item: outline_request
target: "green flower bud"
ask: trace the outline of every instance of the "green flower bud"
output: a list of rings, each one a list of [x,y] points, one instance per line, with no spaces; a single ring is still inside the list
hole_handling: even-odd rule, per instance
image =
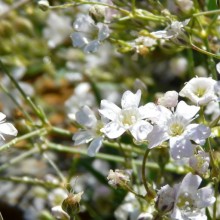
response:
[[[47,11],[48,10],[50,6],[48,1],[46,0],[40,0],[38,3],[39,8],[44,11]]]

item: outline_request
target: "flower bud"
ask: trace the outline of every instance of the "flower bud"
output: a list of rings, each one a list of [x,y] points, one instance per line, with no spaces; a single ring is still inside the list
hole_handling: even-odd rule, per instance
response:
[[[80,203],[79,205],[81,198],[81,197],[83,193],[84,192],[79,192],[81,193],[73,194],[72,193],[63,201],[62,205],[62,209],[71,216],[71,217],[76,215],[80,210]]]
[[[95,22],[103,22],[105,18],[105,11],[106,7],[98,5],[93,5],[95,6],[90,7],[89,11],[89,15],[92,17]]]
[[[175,91],[169,91],[165,93],[164,96],[160,97],[158,100],[158,104],[161,105],[162,105],[168,108],[176,107],[176,106],[178,102],[178,93]]]
[[[130,180],[130,174],[129,172],[124,170],[120,170],[116,169],[115,172],[112,170],[110,170],[107,178],[109,182],[108,183],[115,188],[119,187],[118,186],[122,187],[127,185],[127,184]]]
[[[156,207],[159,212],[166,213],[172,210],[174,206],[175,198],[175,190],[168,185],[164,185],[158,192],[158,196],[156,202]]]
[[[38,3],[39,8],[44,11],[47,11],[48,10],[50,6],[48,1],[46,0],[40,0]]]
[[[61,206],[56,206],[51,209],[52,214],[55,218],[65,220],[69,220],[70,219],[69,215],[65,212],[64,211]]]

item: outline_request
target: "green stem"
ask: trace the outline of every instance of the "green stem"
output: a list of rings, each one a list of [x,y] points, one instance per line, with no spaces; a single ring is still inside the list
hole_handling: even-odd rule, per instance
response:
[[[1,89],[5,92],[8,97],[9,95],[9,97],[16,105],[19,109],[26,117],[29,121],[33,123],[33,121],[31,117],[28,112],[25,111],[24,108],[22,108],[20,104],[19,104],[15,98],[7,89],[3,84],[0,84]]]
[[[50,159],[46,153],[43,153],[43,156],[49,163],[54,169],[62,182],[65,183],[66,181],[66,179],[56,164]]]
[[[46,182],[38,179],[37,178],[23,177],[4,177],[0,176],[0,180],[13,182],[18,183],[22,183],[26,184],[37,185],[42,186],[46,188],[53,188],[51,189],[55,188],[62,187],[62,185],[50,182]]]
[[[194,17],[208,15],[216,14],[220,14],[220,9],[216,9],[218,10],[214,10],[202,12],[197,13],[192,15]]]
[[[7,162],[0,166],[0,172],[4,170],[12,165],[13,165],[32,155],[40,151],[39,150],[38,148],[34,148],[30,150],[23,153],[18,156],[13,158]]]
[[[127,15],[130,15],[130,12],[126,10],[121,8],[114,5],[111,5],[99,2],[98,2],[82,1],[81,2],[69,3],[61,5],[55,6],[51,6],[48,8],[53,9],[61,9],[70,7],[74,7],[86,4],[93,5],[97,5],[106,6],[113,9],[117,10]]]
[[[136,0],[132,0],[132,11],[133,15],[135,15],[136,5]]]
[[[37,130],[36,130],[32,132],[26,134],[19,137],[15,138],[9,142],[5,144],[0,147],[0,152],[10,147],[20,141],[23,140],[33,137],[37,135],[44,135],[45,132],[47,132],[47,128],[42,128]]]
[[[7,75],[14,85],[18,90],[26,102],[30,105],[33,110],[41,120],[44,124],[48,124],[48,122],[44,115],[42,113],[32,101],[30,97],[28,96],[27,96],[18,83],[8,71],[5,67],[1,60],[0,61],[0,71],[1,71]]]

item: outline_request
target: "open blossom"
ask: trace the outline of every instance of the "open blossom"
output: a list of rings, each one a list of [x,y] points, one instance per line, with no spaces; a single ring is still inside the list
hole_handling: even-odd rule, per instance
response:
[[[6,115],[4,115],[4,114],[0,112],[0,144],[3,144],[5,140],[5,139],[4,135],[17,136],[17,130],[11,123],[7,123],[5,122],[6,120]]]
[[[176,194],[175,203],[173,211],[171,215],[171,219],[186,220],[190,219],[197,220],[206,220],[207,218],[205,214],[205,208],[211,205],[215,202],[215,199],[213,191],[210,187],[204,187],[200,189],[198,189],[200,184],[201,184],[202,178],[197,175],[194,175],[190,173],[185,176],[183,180],[180,184],[176,186]]]
[[[155,104],[149,103],[143,106],[138,107],[141,97],[141,90],[138,90],[135,94],[130,91],[126,91],[123,95],[121,100],[121,104],[122,108],[119,107],[113,103],[107,100],[101,100],[101,109],[99,110],[100,114],[110,120],[101,130],[108,138],[112,139],[117,138],[123,134],[127,129],[137,141],[141,141],[145,139],[151,130],[152,132],[153,127],[150,123],[145,120],[148,119],[155,119],[159,113]]]
[[[109,37],[110,33],[110,31],[107,25],[102,23],[95,24],[95,23],[91,17],[89,16],[84,15],[80,15],[73,24],[75,32],[71,35],[71,38],[73,42],[73,46],[76,47],[83,48],[85,53],[86,52],[88,53],[92,52],[96,52],[102,41]],[[96,37],[94,39],[94,33],[96,33]]]
[[[215,86],[217,82],[211,78],[201,77],[197,77],[193,78],[188,82],[186,84],[183,88],[179,93],[180,96],[189,98],[194,104],[202,106],[207,104],[212,101],[216,101],[217,100],[217,96],[215,94]]]
[[[152,33],[150,34],[159,39],[170,39],[174,40],[174,43],[177,39],[181,39],[186,41],[187,37],[184,31],[184,27],[188,24],[190,20],[188,19],[182,22],[176,21],[174,21],[164,30],[154,32],[150,32]]]
[[[173,159],[180,159],[184,157],[189,157],[193,155],[194,149],[192,145],[191,140],[200,145],[204,144],[206,139],[210,136],[211,132],[209,128],[204,125],[200,124],[190,124],[193,119],[200,108],[196,106],[188,105],[183,101],[180,101],[177,106],[175,113],[165,108],[162,108],[163,114],[163,118],[161,118],[159,122],[154,127],[152,131],[147,138],[149,142],[149,148],[155,147],[163,143],[164,141],[169,140],[170,152]]]
[[[202,180],[198,175],[194,175],[189,172],[184,178],[181,183],[174,185],[174,188],[167,185],[161,188],[158,193],[157,202],[157,207],[160,212],[171,212],[170,216],[172,220],[206,220],[207,218],[205,214],[205,208],[211,205],[215,202],[215,199],[213,191],[210,187],[205,187],[198,189],[200,184]]]
[[[95,114],[93,112],[88,106],[83,106],[76,114],[76,120],[78,123],[84,127],[84,129],[74,134],[73,139],[75,141],[74,145],[79,145],[91,142],[88,148],[88,155],[91,156],[95,156],[95,155],[99,150],[102,145],[103,137],[100,131],[100,129],[102,126],[102,122],[96,118]]]

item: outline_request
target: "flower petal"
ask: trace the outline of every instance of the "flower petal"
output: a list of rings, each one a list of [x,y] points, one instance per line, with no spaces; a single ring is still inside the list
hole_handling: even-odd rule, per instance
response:
[[[202,145],[205,144],[205,140],[211,135],[211,132],[210,128],[202,124],[191,124],[187,126],[186,130],[187,134],[186,134],[189,139],[194,141],[198,144]]]
[[[0,113],[0,122],[4,120],[5,120],[6,116],[6,115],[1,112]]]
[[[94,40],[90,42],[85,46],[84,51],[84,52],[88,53],[92,53],[97,51],[99,46],[100,46],[100,42],[98,40]]]
[[[172,158],[176,160],[178,159],[178,160],[184,157],[191,157],[193,154],[194,150],[190,141],[191,140],[185,139],[185,138],[181,136],[176,136],[178,137],[172,137],[169,142],[170,144],[170,153]]]
[[[169,136],[166,131],[162,128],[156,125],[153,128],[152,132],[147,136],[147,140],[149,141],[148,149],[149,147],[150,149],[154,147],[158,146],[164,142],[165,141],[169,139]]]
[[[108,25],[100,23],[100,25],[98,24],[99,31],[98,36],[98,40],[101,41],[102,41],[109,37],[110,33],[110,31]]]
[[[141,141],[146,140],[148,134],[153,130],[153,126],[149,123],[146,121],[141,120],[136,123],[129,129],[132,135],[137,141]]]
[[[129,108],[138,107],[141,97],[141,90],[138,90],[135,94],[130,91],[128,91],[124,92],[124,93],[122,97],[121,102],[122,109]]]
[[[186,192],[191,194],[191,196],[196,196],[197,190],[200,184],[201,184],[202,178],[200,176],[191,174],[192,173],[188,173],[184,178],[182,181],[181,185],[180,186],[178,194]]]
[[[200,109],[200,107],[192,105],[189,105],[184,102],[185,101],[180,101],[177,106],[176,110],[176,114],[180,115],[186,119],[189,120],[193,118]]]
[[[91,109],[87,106],[83,106],[76,114],[76,120],[79,124],[84,126],[88,128],[91,128],[95,126],[97,122],[97,121],[96,117]]]
[[[115,120],[116,120],[121,111],[121,110],[118,106],[111,102],[107,100],[102,100],[101,103],[101,109],[99,109],[100,114],[109,119],[114,121]]]
[[[3,123],[1,124],[0,125],[0,133],[3,134],[15,136],[17,136],[18,131],[17,130],[11,123]]]
[[[197,195],[198,195],[197,206],[199,208],[204,208],[211,205],[215,202],[215,198],[214,196],[213,189],[208,186],[206,187],[204,187],[198,190]]]
[[[94,139],[90,144],[88,148],[88,151],[87,152],[90,157],[94,157],[101,147],[102,145],[103,138],[102,137],[98,137]]]
[[[88,39],[84,36],[85,35],[77,32],[75,32],[70,36],[72,40],[72,42],[74,47],[79,47],[79,48],[83,47],[88,43]]]
[[[74,145],[79,145],[87,143],[92,140],[93,136],[91,132],[89,131],[81,131],[77,132],[73,135]]]
[[[101,129],[101,133],[102,131],[108,138],[112,139],[117,138],[123,134],[126,130],[125,128],[120,126],[118,123],[114,122],[111,122],[107,124],[104,126],[105,127]]]

